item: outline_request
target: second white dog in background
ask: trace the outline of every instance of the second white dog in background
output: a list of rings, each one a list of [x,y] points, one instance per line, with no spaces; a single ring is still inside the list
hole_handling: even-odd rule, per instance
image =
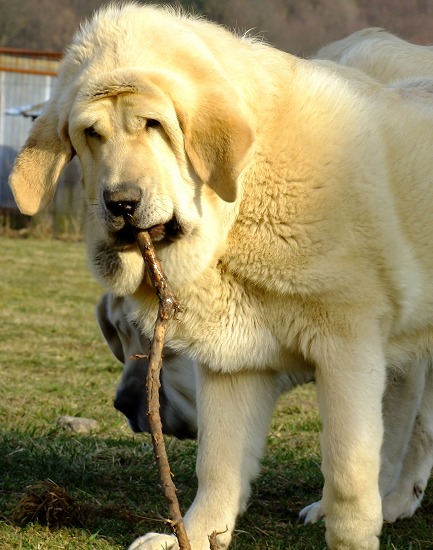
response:
[[[319,49],[314,58],[319,59],[330,60],[339,64],[359,69],[380,81],[386,83],[408,78],[433,77],[433,48],[410,43],[380,28],[368,28],[356,32],[340,40],[333,42]]]

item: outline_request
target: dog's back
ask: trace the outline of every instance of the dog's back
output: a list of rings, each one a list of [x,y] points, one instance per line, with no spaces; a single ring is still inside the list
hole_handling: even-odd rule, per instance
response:
[[[329,44],[320,49],[315,56],[317,58],[331,60],[343,65],[350,66],[362,70],[371,76],[383,82],[389,82],[403,78],[433,75],[433,48],[412,44],[379,28],[368,28],[354,33],[347,37]]]

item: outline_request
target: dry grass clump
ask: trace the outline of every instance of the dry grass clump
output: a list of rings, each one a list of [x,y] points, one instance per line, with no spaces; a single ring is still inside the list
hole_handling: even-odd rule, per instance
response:
[[[67,493],[66,489],[49,480],[43,480],[31,485],[26,488],[26,492],[22,497],[12,515],[12,520],[17,524],[21,526],[31,522],[45,525],[51,528],[78,526],[84,525],[84,511],[80,505]]]

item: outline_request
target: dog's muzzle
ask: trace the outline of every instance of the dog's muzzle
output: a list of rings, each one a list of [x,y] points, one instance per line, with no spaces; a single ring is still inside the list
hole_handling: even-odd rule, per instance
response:
[[[151,238],[155,243],[165,239],[172,241],[176,239],[182,235],[182,229],[178,221],[175,216],[166,222],[152,225],[149,225],[143,217],[142,212],[143,194],[141,188],[129,183],[119,184],[114,191],[106,190],[103,193],[103,200],[105,209],[108,228],[114,239],[114,244],[121,247],[125,245],[135,244],[136,240],[136,232],[139,230],[147,230]]]
[[[114,407],[125,415],[132,431],[137,432],[150,432],[147,416],[147,402],[145,390],[145,380],[133,379],[125,387],[118,389],[114,403]],[[160,389],[160,410],[163,434],[174,436],[179,439],[195,439],[197,435],[196,427],[191,425],[182,417],[181,413],[171,406],[165,394],[163,380]]]

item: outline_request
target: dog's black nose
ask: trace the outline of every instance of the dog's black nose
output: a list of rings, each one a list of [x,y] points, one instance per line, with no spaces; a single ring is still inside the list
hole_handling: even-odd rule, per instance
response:
[[[111,214],[117,217],[132,217],[136,209],[140,202],[142,195],[141,189],[135,185],[127,184],[121,184],[123,185],[117,186],[115,190],[105,190],[103,193],[103,197],[106,207]]]
[[[138,416],[138,412],[144,400],[145,393],[144,392],[144,384],[142,388],[131,384],[123,389],[118,391],[113,404],[115,408],[124,414],[128,418],[135,421]]]

